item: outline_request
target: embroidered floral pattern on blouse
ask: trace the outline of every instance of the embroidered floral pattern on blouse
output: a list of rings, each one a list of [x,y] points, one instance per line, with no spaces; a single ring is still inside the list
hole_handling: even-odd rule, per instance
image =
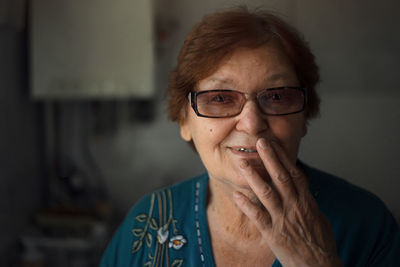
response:
[[[138,238],[133,242],[132,253],[136,253],[146,245],[149,249],[154,247],[154,254],[148,253],[148,259],[144,265],[145,266],[162,266],[181,267],[183,263],[183,259],[169,259],[169,249],[180,250],[187,242],[183,235],[179,234],[176,226],[177,220],[173,218],[173,207],[172,194],[170,188],[165,191],[157,192],[152,194],[148,214],[138,214],[135,219],[140,223],[144,224],[142,228],[138,228],[132,229],[133,235]],[[155,208],[156,197],[157,199],[159,214],[159,219],[154,218],[153,213]],[[153,235],[156,235],[156,240],[153,244]],[[168,240],[171,231],[173,236]]]
[[[175,236],[171,238],[169,244],[169,248],[173,248],[177,250],[178,250],[186,243],[186,239],[181,235],[177,235],[179,236]]]
[[[169,231],[168,230],[164,231],[163,230],[162,226],[157,232],[157,238],[159,243],[161,244],[165,243],[166,239],[167,240],[169,233]]]

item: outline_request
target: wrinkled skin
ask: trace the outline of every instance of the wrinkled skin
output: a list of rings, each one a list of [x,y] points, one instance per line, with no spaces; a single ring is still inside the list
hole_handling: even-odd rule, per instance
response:
[[[320,212],[314,199],[308,189],[307,178],[295,165],[301,140],[307,130],[304,112],[283,116],[269,116],[262,113],[254,100],[248,100],[238,116],[226,118],[210,118],[198,117],[188,104],[186,116],[180,125],[181,135],[184,140],[193,142],[200,157],[210,176],[207,209],[207,215],[210,222],[212,244],[216,258],[216,264],[222,266],[255,266],[246,259],[237,259],[225,262],[241,253],[246,257],[248,251],[257,249],[256,258],[265,251],[265,255],[273,254],[285,267],[294,266],[341,266],[336,250],[336,246],[331,227],[324,215]],[[286,86],[301,86],[291,63],[278,44],[271,41],[265,46],[254,49],[239,49],[220,66],[216,72],[198,83],[195,90],[230,89],[253,95],[262,89]],[[238,148],[257,149],[255,153],[238,152]],[[264,266],[266,258],[256,259],[257,266]],[[229,252],[220,254],[218,248],[224,249],[233,248]],[[244,233],[239,230],[244,224],[249,231]],[[259,145],[262,140],[267,141],[265,149]],[[224,230],[228,224],[232,228],[230,232]]]
[[[257,142],[257,150],[271,178],[270,185],[243,159],[240,165],[241,169],[240,175],[245,178],[263,206],[256,205],[240,192],[234,192],[235,201],[239,207],[257,227],[264,239],[275,255],[285,267],[294,266],[342,266],[337,254],[335,242],[331,226],[327,218],[320,212],[316,202],[308,189],[307,179],[300,169],[291,162],[282,148],[275,142],[270,142],[261,138]]]

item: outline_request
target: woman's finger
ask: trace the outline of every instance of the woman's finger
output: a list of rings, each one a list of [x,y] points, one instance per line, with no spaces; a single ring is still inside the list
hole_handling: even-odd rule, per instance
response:
[[[235,192],[234,193],[234,199],[237,205],[242,211],[254,224],[257,228],[262,234],[268,232],[272,225],[272,222],[270,214],[265,210],[255,204],[244,195],[237,191]]]
[[[241,174],[246,180],[253,191],[261,203],[269,212],[272,218],[273,219],[282,215],[282,203],[280,198],[276,190],[263,179],[260,176],[257,171],[252,168],[247,160],[242,160],[240,164]]]
[[[277,142],[271,141],[271,145],[276,153],[280,161],[289,174],[291,178],[292,182],[295,187],[298,194],[304,194],[304,193],[309,191],[308,186],[308,181],[306,177],[299,167],[294,164],[289,158],[284,150],[282,146],[280,146]]]
[[[263,138],[260,138],[256,144],[258,153],[264,164],[268,173],[280,196],[283,201],[291,201],[297,197],[297,192],[294,185],[291,177],[289,173],[282,164],[270,142]]]

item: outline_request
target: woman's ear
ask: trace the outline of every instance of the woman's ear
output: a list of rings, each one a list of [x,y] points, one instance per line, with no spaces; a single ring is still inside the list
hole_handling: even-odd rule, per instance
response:
[[[183,139],[188,142],[192,140],[192,135],[189,124],[187,123],[186,119],[179,123],[180,128],[180,132],[182,139]]]
[[[308,131],[308,122],[306,121],[303,126],[302,138],[303,137],[305,137]]]

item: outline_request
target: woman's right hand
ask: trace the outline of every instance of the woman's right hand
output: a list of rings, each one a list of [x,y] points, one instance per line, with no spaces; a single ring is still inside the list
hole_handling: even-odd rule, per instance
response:
[[[257,150],[272,181],[272,186],[263,180],[257,172],[249,164],[245,159],[240,163],[241,174],[246,180],[265,209],[261,208],[239,192],[235,192],[234,197],[237,205],[257,227],[263,238],[282,265],[286,267],[315,266],[327,267],[332,266],[342,266],[336,250],[336,245],[331,225],[327,218],[321,213],[315,200],[308,188],[308,180],[304,173],[294,164],[288,158],[283,148],[274,142],[267,142],[264,138],[257,141]]]

